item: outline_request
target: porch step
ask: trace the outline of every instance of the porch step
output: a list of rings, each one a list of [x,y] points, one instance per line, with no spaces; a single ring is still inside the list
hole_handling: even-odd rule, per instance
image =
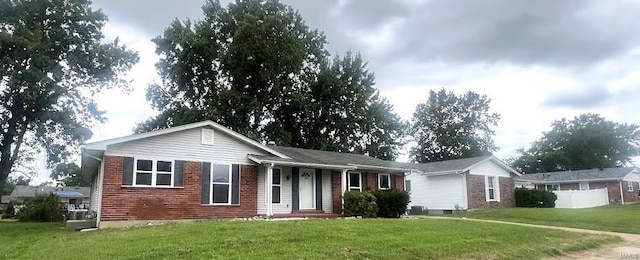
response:
[[[299,211],[293,211],[292,213],[288,214],[274,214],[273,218],[339,218],[343,216],[341,214],[337,214],[325,213],[323,211],[319,210],[303,210]]]

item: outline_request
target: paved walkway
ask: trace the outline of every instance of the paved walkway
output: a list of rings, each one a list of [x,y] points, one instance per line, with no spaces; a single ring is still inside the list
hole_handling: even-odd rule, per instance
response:
[[[577,252],[568,255],[555,258],[553,259],[623,259],[640,260],[640,235],[614,232],[590,230],[564,227],[551,226],[531,224],[519,223],[502,221],[478,219],[431,216],[424,216],[424,218],[441,219],[457,219],[467,221],[473,221],[494,223],[516,225],[522,226],[544,228],[562,230],[572,232],[610,235],[620,237],[625,241],[619,244],[609,245],[600,248]]]

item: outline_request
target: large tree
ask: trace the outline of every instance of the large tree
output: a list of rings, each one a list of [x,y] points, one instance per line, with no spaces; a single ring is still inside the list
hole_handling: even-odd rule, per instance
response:
[[[97,108],[92,96],[102,89],[110,87],[124,87],[127,83],[120,78],[137,60],[137,55],[129,51],[116,40],[105,44],[101,30],[107,18],[102,12],[92,10],[89,0],[0,0],[0,129],[0,190],[4,187],[8,176],[17,160],[24,155],[25,147],[43,147],[47,154],[50,166],[67,159],[84,139],[90,135],[87,128],[97,121],[103,121],[102,113]]]
[[[81,173],[81,168],[77,164],[73,163],[61,163],[56,165],[53,169],[50,174],[50,178],[57,182],[55,183],[61,184],[65,186],[91,186],[91,180],[86,179]]]
[[[532,143],[531,147],[527,150],[521,149],[519,157],[513,159],[512,166],[524,173],[532,173],[614,167],[624,166],[630,162],[632,157],[640,155],[640,127],[635,124],[618,123],[608,120],[597,114],[583,114],[571,120],[564,118],[553,123],[550,131],[544,132],[542,138]]]
[[[208,1],[203,8],[205,18],[200,21],[174,21],[165,31],[163,35],[154,39],[157,46],[156,51],[161,57],[157,67],[162,79],[162,84],[153,84],[149,87],[147,96],[153,107],[160,110],[161,114],[140,124],[135,131],[140,132],[205,120],[212,120],[260,141],[274,141],[278,144],[306,148],[363,153],[382,158],[393,159],[397,154],[404,125],[397,116],[392,113],[392,106],[374,90],[374,75],[366,69],[366,64],[359,55],[348,54],[330,59],[324,47],[325,39],[322,33],[308,28],[297,11],[274,0],[239,0],[223,8],[218,1]]]
[[[500,117],[497,113],[490,112],[490,99],[485,95],[480,95],[469,90],[465,95],[456,96],[453,92],[448,92],[443,88],[437,92],[431,90],[427,101],[417,106],[412,119],[411,135],[416,145],[411,148],[410,155],[412,160],[421,163],[472,157],[489,154],[497,149],[493,142],[494,130],[491,128],[496,126]]]

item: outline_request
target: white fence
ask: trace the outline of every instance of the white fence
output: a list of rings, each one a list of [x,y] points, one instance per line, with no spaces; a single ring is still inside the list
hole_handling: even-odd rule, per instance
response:
[[[606,188],[605,189],[583,190],[553,191],[557,196],[556,204],[555,208],[587,208],[601,206],[609,204],[608,192]]]

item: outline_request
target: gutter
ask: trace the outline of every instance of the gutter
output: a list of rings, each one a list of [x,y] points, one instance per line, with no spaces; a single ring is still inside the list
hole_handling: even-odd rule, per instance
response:
[[[554,181],[542,181],[538,180],[520,179],[514,179],[515,181],[522,182],[528,182],[532,184],[536,184],[561,183],[566,183],[585,182],[606,181],[620,181],[623,179],[621,178],[602,178],[598,179],[582,179],[574,180]]]

